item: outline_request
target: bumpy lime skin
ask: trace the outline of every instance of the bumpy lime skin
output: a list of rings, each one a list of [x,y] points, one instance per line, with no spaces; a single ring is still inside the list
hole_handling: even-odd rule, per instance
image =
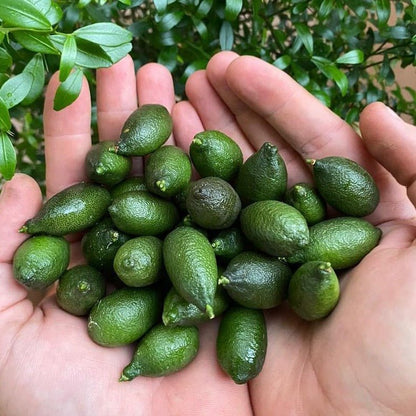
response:
[[[69,243],[62,237],[43,235],[38,236],[33,236],[23,242],[16,251],[13,258],[13,274],[16,280],[27,288],[34,289],[45,289],[57,280],[64,272],[68,266],[70,259],[70,252]]]
[[[19,231],[31,234],[46,234],[50,235],[61,236],[76,232],[81,231],[92,226],[96,223],[107,213],[107,209],[111,202],[111,197],[109,192],[102,186],[90,183],[81,182],[64,189],[46,201],[38,213],[35,217],[27,221]]]
[[[193,361],[197,354],[199,349],[199,329],[193,326],[179,327],[169,327],[159,324],[152,328],[139,342],[138,346],[130,364],[124,368],[119,381],[128,381],[138,376],[157,377],[166,376],[174,373],[186,367]]]
[[[258,375],[262,370],[265,358],[267,347],[267,335],[266,324],[262,310],[251,309],[240,306],[233,306],[228,309],[222,317],[218,332],[216,346],[218,362],[223,370],[233,379],[236,384],[244,384]]]

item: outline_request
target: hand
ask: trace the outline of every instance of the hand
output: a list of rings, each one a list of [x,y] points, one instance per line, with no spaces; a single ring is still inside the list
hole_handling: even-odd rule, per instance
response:
[[[41,193],[35,181],[26,175],[17,174],[4,187],[0,200],[0,412],[1,416],[110,416],[129,415],[133,416],[198,415],[250,415],[251,411],[247,386],[236,386],[216,365],[215,344],[217,320],[201,327],[201,347],[198,356],[190,366],[178,373],[164,378],[151,378],[139,377],[130,383],[118,383],[122,369],[131,361],[134,350],[131,346],[120,348],[104,348],[93,343],[87,333],[86,319],[73,316],[63,311],[57,306],[53,291],[35,307],[27,298],[28,292],[13,279],[11,262],[15,250],[27,236],[17,232],[21,225],[38,211],[41,204]],[[172,110],[175,100],[172,80],[168,70],[156,64],[150,64],[141,68],[136,77],[132,60],[128,57],[109,69],[99,70],[97,74],[97,104],[99,136],[101,140],[117,139],[126,118],[139,104],[160,103]],[[91,145],[90,128],[91,106],[88,85],[85,80],[81,94],[74,104],[59,112],[53,111],[53,98],[58,82],[55,75],[48,86],[45,103],[44,116],[47,196],[51,196],[66,187],[84,179],[84,158]],[[71,248],[73,254],[71,266],[83,262],[79,241],[72,241]]]
[[[348,157],[365,166],[377,181],[381,195],[380,205],[368,219],[383,230],[381,243],[355,267],[341,275],[341,296],[338,306],[328,318],[314,323],[302,322],[285,305],[267,313],[269,345],[263,372],[248,384],[253,413],[259,416],[280,415],[413,415],[416,408],[416,320],[416,244],[415,204],[416,200],[416,128],[407,124],[381,103],[370,104],[361,114],[360,127],[362,138],[345,122],[335,115],[282,71],[256,58],[239,56],[226,51],[212,58],[206,70],[193,73],[185,88],[189,101],[176,104],[173,109],[175,138],[178,144],[187,149],[194,134],[203,129],[218,129],[237,140],[247,157],[265,141],[274,142],[288,165],[290,184],[312,179],[303,159],[337,155]]]

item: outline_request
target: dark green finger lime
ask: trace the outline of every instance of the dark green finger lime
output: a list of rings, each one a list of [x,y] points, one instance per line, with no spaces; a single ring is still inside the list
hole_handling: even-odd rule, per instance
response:
[[[217,337],[217,355],[218,361],[222,369],[238,384],[242,384],[247,382],[257,376],[263,368],[267,346],[267,340],[266,323],[264,318],[263,311],[259,310],[246,308],[241,306],[232,306],[222,315]]]
[[[142,288],[129,288],[118,289],[98,301],[91,310],[88,319],[88,334],[94,342],[100,345],[108,347],[115,347],[129,344],[137,340],[160,320],[161,306],[160,294],[155,289],[150,287]]]
[[[41,235],[31,237],[23,242],[16,251],[13,258],[13,273],[16,280],[28,288],[33,289],[42,289],[46,288],[56,281],[64,272],[68,266],[70,258],[70,249],[69,244],[65,238],[45,235]]]
[[[191,216],[192,220],[203,228],[217,230],[227,228],[233,225],[239,215],[241,208],[241,202],[237,193],[229,183],[220,178],[214,177],[205,177],[191,183],[189,187],[186,203],[187,210]]]
[[[89,265],[106,274],[113,272],[113,261],[117,251],[123,244],[131,238],[130,236],[117,229],[112,221],[108,216],[101,221],[85,233],[81,241],[82,251]]]
[[[309,226],[324,220],[326,215],[326,206],[325,202],[314,187],[306,183],[298,183],[289,188],[285,196],[285,202],[296,208],[305,218]]]
[[[128,381],[138,376],[157,377],[166,376],[176,372],[184,368],[191,363],[196,356],[199,348],[199,332],[197,328],[192,326],[182,327],[169,327],[159,324],[150,330],[139,342],[138,346],[130,364],[124,368],[119,381]]]
[[[239,304],[246,307],[260,309],[268,309],[278,306],[286,297],[290,278],[292,274],[291,268],[277,258],[265,254],[252,251],[244,251],[231,259],[219,280],[219,284],[222,284],[230,297]]]
[[[112,187],[126,178],[130,171],[132,163],[130,158],[113,153],[109,149],[114,147],[115,141],[103,141],[93,145],[87,154],[85,164],[87,176],[91,181]]]
[[[226,181],[230,181],[234,179],[238,172],[243,162],[243,155],[241,149],[235,141],[225,134],[216,130],[206,130],[195,135],[190,147],[190,156],[197,171],[201,177],[213,176],[218,177]]]
[[[68,270],[60,277],[56,292],[56,299],[59,306],[64,310],[76,316],[82,316],[87,314],[97,301],[105,296],[106,288],[105,279],[101,273],[89,265],[78,265]]]
[[[310,321],[326,317],[337,305],[340,293],[338,278],[329,262],[317,261],[311,261],[300,266],[293,275],[290,281],[288,295],[288,302],[297,315],[306,320]]]
[[[192,166],[188,155],[179,147],[171,145],[167,145],[159,148],[148,157],[145,167],[145,178],[147,188],[152,192],[160,196],[168,198],[177,194],[189,184],[192,173]]]
[[[163,265],[162,244],[162,240],[154,236],[140,236],[132,239],[128,241],[119,248],[114,259],[114,269],[120,280],[128,286],[137,287],[147,286],[156,282],[161,276]]]

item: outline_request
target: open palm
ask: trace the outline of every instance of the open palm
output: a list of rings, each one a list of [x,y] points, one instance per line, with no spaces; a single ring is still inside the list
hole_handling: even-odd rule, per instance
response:
[[[347,156],[366,166],[377,180],[381,191],[381,203],[369,219],[383,229],[382,242],[359,265],[341,277],[342,293],[338,307],[328,319],[311,324],[303,322],[284,306],[267,313],[269,342],[266,360],[262,373],[248,385],[236,386],[217,366],[215,354],[217,320],[201,326],[201,350],[193,363],[177,374],[157,379],[140,377],[128,383],[118,383],[118,376],[132,356],[132,347],[104,348],[94,344],[88,337],[85,319],[71,316],[58,308],[52,294],[34,308],[25,289],[14,281],[11,271],[11,260],[15,249],[26,236],[16,233],[23,222],[35,214],[41,203],[40,191],[32,178],[18,174],[6,185],[0,200],[0,317],[0,414],[4,416],[94,415],[192,415],[336,415],[413,414],[415,408],[416,328],[413,317],[416,311],[416,278],[413,241],[416,237],[414,201],[416,197],[413,187],[415,159],[414,127],[407,125],[379,103],[367,108],[361,119],[362,140],[354,131],[282,72],[255,58],[239,57],[232,53],[220,53],[211,60],[207,70],[195,73],[186,85],[189,101],[175,104],[171,77],[163,67],[153,64],[142,67],[136,78],[130,58],[97,73],[97,104],[100,140],[117,139],[124,120],[139,104],[158,102],[170,109],[174,119],[174,137],[177,144],[187,149],[194,134],[205,128],[221,130],[237,140],[246,157],[265,141],[275,142],[287,164],[291,183],[310,179],[310,173],[301,159],[331,155]],[[45,106],[45,132],[48,196],[84,178],[83,160],[90,146],[90,103],[88,87],[84,82],[82,94],[72,106],[58,113],[52,110],[52,99],[57,82],[55,77],[49,85]],[[82,262],[79,241],[72,242],[73,264]],[[398,184],[389,171],[410,190]]]

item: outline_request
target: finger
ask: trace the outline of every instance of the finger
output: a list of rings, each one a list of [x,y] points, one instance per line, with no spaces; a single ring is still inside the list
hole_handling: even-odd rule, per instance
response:
[[[168,69],[162,65],[155,63],[149,63],[140,68],[137,73],[137,83],[138,99],[139,105],[150,104],[159,104],[165,106],[171,114],[175,101],[175,96],[172,76]],[[175,144],[172,134],[166,143],[167,144]]]
[[[190,102],[186,101],[182,101],[175,104],[172,110],[173,128],[173,132],[177,145],[181,147],[184,151],[189,152],[189,147],[191,142],[196,134],[204,130],[204,128],[197,112]]]
[[[249,141],[255,149],[259,149],[264,142],[270,142],[276,145],[287,166],[289,173],[290,185],[297,182],[311,182],[311,177],[310,172],[300,156],[280,135],[270,124],[241,100],[237,97],[227,84],[226,75],[228,66],[239,56],[232,52],[221,52],[216,55],[209,61],[206,72],[208,80],[218,94],[233,114],[235,119]]]
[[[91,145],[91,101],[88,83],[84,77],[81,91],[79,97],[69,106],[59,111],[53,110],[53,102],[56,90],[59,85],[58,74],[54,74],[51,79],[47,88],[44,107],[45,164],[46,164],[46,180],[47,196],[49,197],[70,185],[85,179],[84,160],[87,153]]]
[[[27,290],[14,279],[12,273],[12,262],[15,251],[28,236],[18,232],[19,228],[23,225],[26,220],[33,217],[41,207],[42,201],[42,194],[35,180],[29,176],[17,173],[10,181],[4,184],[0,197],[0,240],[3,244],[0,244],[0,313],[27,297]]]
[[[401,212],[400,213],[402,217],[413,217],[415,214],[414,205],[416,205],[416,143],[414,139],[416,135],[416,127],[404,122],[401,118],[385,105],[381,103],[373,103],[366,107],[362,113],[360,119],[360,128],[365,144],[370,152],[396,179],[407,191],[413,206],[407,203],[404,188],[401,194],[403,201],[400,205]]]
[[[39,187],[34,179],[27,175],[16,173],[12,179],[4,184],[0,197],[0,240],[2,243],[0,246],[0,262],[11,262],[16,248],[27,238],[27,234],[17,232],[26,220],[33,217],[40,208],[42,201],[42,196]]]
[[[349,125],[325,106],[288,75],[282,71],[258,58],[243,56],[230,63],[227,72],[227,81],[232,91],[252,109],[269,122],[280,134],[286,141],[290,143],[303,158],[316,158],[334,154],[362,159],[363,146],[358,136]],[[243,78],[251,82],[240,82]]]
[[[368,219],[376,223],[383,222],[390,219],[397,218],[398,212],[403,213],[403,191],[394,179],[369,153],[365,147],[362,140],[348,124],[332,112],[284,72],[261,60],[253,57],[244,56],[234,60],[227,69],[227,81],[232,91],[254,111],[267,120],[279,133],[303,158],[321,158],[326,156],[335,155],[346,157],[354,160],[367,169],[377,182],[380,190],[380,203],[376,210]],[[241,79],[249,79],[250,82],[241,83]]]
[[[226,105],[221,99],[211,85],[207,78],[206,71],[201,70],[194,73],[189,77],[185,87],[187,97],[197,112],[200,118],[205,130],[218,130],[229,136],[239,144],[245,159],[253,153],[254,149],[248,141],[243,132],[238,125],[233,115]]]
[[[101,141],[110,140],[117,140],[120,135],[124,122],[133,111],[137,109],[137,102],[136,81],[134,65],[132,58],[128,55],[117,63],[108,68],[99,69],[96,74],[97,84],[97,116],[99,137]]]

